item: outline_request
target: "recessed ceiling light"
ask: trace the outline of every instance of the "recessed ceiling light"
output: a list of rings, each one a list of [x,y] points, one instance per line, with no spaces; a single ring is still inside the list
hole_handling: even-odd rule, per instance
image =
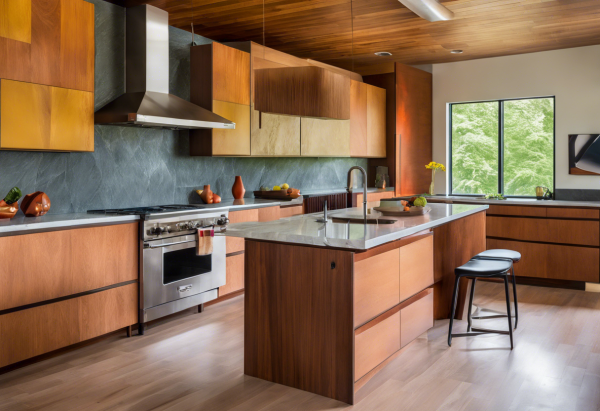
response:
[[[458,50],[452,50],[450,51],[452,55],[453,54],[462,54],[463,52],[463,50],[456,49]]]
[[[378,56],[392,56],[392,53],[388,52],[375,52],[374,54]]]

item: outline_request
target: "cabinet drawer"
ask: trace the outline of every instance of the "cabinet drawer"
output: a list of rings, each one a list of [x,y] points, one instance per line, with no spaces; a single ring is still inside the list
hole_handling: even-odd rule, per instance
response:
[[[430,286],[434,283],[433,264],[433,235],[400,248],[400,301],[403,301]]]
[[[280,207],[278,206],[272,206],[274,207],[269,207],[259,208],[258,211],[258,221],[263,222],[265,222],[277,220],[280,218]]]
[[[418,337],[429,329],[433,327],[434,323],[433,306],[433,292],[430,293],[406,307],[400,311],[401,337],[401,347],[403,347]]]
[[[600,211],[596,209],[586,209],[564,208],[547,208],[547,217],[564,218],[571,218],[592,219],[596,219],[596,220],[600,218]]]
[[[12,308],[62,297],[137,279],[138,275],[138,222],[119,225],[92,227],[5,237],[0,237],[0,260],[5,266],[0,272],[0,310]]]
[[[522,259],[514,265],[515,274],[519,276],[577,281],[594,282],[600,282],[600,250],[596,248],[569,246],[549,244],[531,243],[505,240],[487,239],[487,249],[511,249],[521,253]]]
[[[400,349],[400,310],[389,316],[385,313],[364,326],[357,330],[355,336],[355,381],[357,381],[366,374],[394,353]]]
[[[394,192],[392,191],[387,191],[385,192],[379,192],[367,193],[367,202],[374,202],[382,200],[380,199],[393,198],[394,196]],[[362,206],[363,199],[363,195],[362,193],[358,193],[356,198],[356,202],[357,206]]]
[[[487,211],[487,215],[495,215],[518,216],[543,217],[547,216],[547,211],[545,207],[541,207],[535,206],[536,207],[514,206],[506,206],[490,205]]]
[[[400,302],[400,252],[398,248],[366,259],[355,263],[354,268],[354,326],[357,327],[396,305]]]
[[[226,258],[226,284],[219,288],[219,297],[233,292],[238,291],[244,288],[244,254],[237,254],[239,255],[231,256]]]
[[[280,218],[292,217],[293,216],[298,215],[302,215],[303,213],[303,207],[302,205],[299,205],[295,206],[281,207],[280,212]]]
[[[136,323],[138,318],[138,284],[130,284],[129,285],[58,302],[11,313],[0,316],[0,333],[2,340],[0,347],[0,367],[11,364],[92,338]]]
[[[599,222],[574,220],[542,219],[487,216],[486,223],[487,237],[495,237],[518,240],[541,242],[597,246],[600,244],[600,227]]]

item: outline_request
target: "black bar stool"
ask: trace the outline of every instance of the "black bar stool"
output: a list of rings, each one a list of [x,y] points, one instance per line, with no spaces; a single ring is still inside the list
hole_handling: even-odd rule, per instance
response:
[[[473,259],[507,260],[513,261],[512,276],[515,315],[515,322],[514,329],[516,329],[518,324],[518,313],[517,290],[514,269],[514,263],[518,263],[521,259],[521,255],[518,251],[503,249],[490,249],[492,250],[487,250],[476,255]],[[469,316],[468,318],[469,326],[468,330],[470,331],[471,325],[471,319],[470,315],[471,313],[474,290],[476,282],[476,278],[473,278],[469,307]],[[479,319],[502,318],[506,315],[490,315],[488,316],[477,316],[471,318],[475,319]]]
[[[472,259],[465,264],[455,269],[455,282],[452,300],[452,307],[449,327],[448,340],[448,345],[451,347],[452,337],[460,337],[473,336],[493,333],[498,334],[510,335],[511,351],[513,348],[513,333],[509,291],[508,286],[508,275],[512,268],[512,261],[507,260],[489,259]],[[468,333],[452,334],[453,323],[456,309],[460,279],[464,277],[471,278],[500,278],[504,279],[507,310],[507,314],[509,330],[505,331],[476,328],[469,329]],[[471,291],[471,300],[473,295],[473,291]],[[470,319],[470,311],[468,317]]]

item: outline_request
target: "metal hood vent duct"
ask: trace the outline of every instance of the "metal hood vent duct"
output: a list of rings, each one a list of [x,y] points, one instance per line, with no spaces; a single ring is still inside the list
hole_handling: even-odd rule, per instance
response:
[[[440,4],[437,0],[399,0],[403,5],[422,18],[432,22],[452,20],[454,17],[454,13],[444,6]]]
[[[178,129],[235,129],[235,123],[176,96],[169,94],[169,42],[168,13],[150,5],[142,5],[126,9],[126,93],[109,103],[95,113],[95,124],[102,124],[128,126],[159,127]]]

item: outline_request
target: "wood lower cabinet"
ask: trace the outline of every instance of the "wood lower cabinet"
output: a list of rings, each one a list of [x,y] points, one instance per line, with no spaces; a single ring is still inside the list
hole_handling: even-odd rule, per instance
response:
[[[292,206],[281,206],[280,211],[280,218],[285,218],[304,214],[304,209],[303,205],[296,205]]]
[[[124,282],[138,280],[138,222],[108,226],[83,228],[5,237],[0,237],[0,259],[5,267],[0,272],[0,311],[12,308],[59,298]]]
[[[411,304],[401,309],[400,313],[401,347],[404,347],[411,342],[434,326],[434,314],[433,310],[434,306],[434,298],[433,289],[428,289],[424,296]]]
[[[81,151],[94,151],[94,97],[92,92],[74,90],[2,79],[0,83],[0,149],[23,150]]]
[[[430,235],[423,239],[407,245],[400,248],[400,258],[399,262],[400,270],[400,282],[399,286],[400,292],[400,301],[406,300],[424,289],[433,285],[434,281],[434,248],[433,235]]]
[[[596,248],[525,242],[487,238],[487,249],[508,249],[517,251],[522,254],[522,259],[514,265],[515,273],[518,276],[560,280],[592,282],[600,283],[600,249]]]
[[[355,332],[355,381],[357,381],[401,348],[401,315],[399,310],[386,318],[373,320],[374,325],[361,332]]]
[[[219,296],[223,296],[244,289],[244,253],[226,257],[226,284],[219,288]]]
[[[138,287],[136,283],[58,302],[5,314],[0,316],[0,367],[8,365],[86,340],[129,326],[137,322],[138,308]]]
[[[389,198],[393,198],[395,196],[394,191],[383,191],[379,192],[375,192],[367,193],[367,203],[379,201],[383,199]],[[356,207],[362,206],[363,198],[363,193],[360,192],[356,194]],[[357,191],[355,188],[355,192]]]

